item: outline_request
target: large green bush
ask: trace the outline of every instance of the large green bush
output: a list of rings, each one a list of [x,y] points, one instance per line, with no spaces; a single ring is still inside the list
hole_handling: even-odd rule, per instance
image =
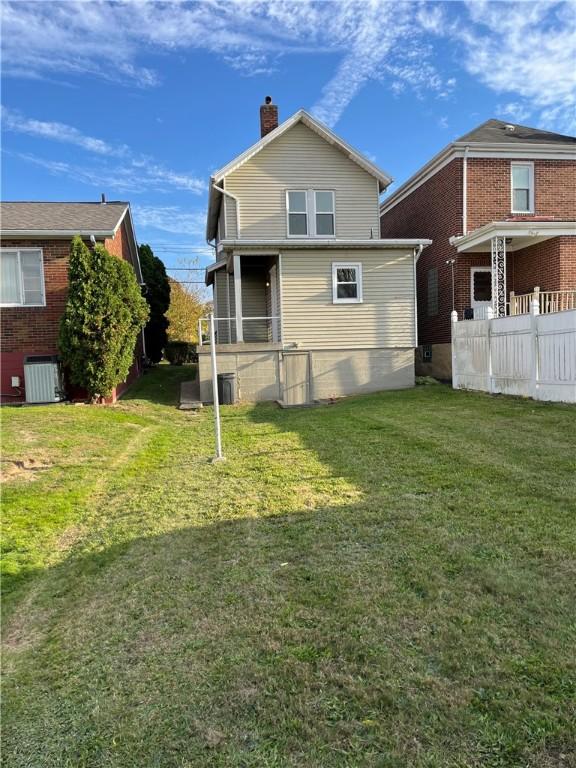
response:
[[[86,390],[92,401],[109,396],[117,385],[126,379],[134,358],[134,352],[138,334],[146,322],[149,312],[147,302],[142,296],[133,268],[126,262],[109,254],[103,246],[98,244],[90,250],[80,237],[74,237],[70,250],[68,298],[60,329],[60,352],[72,383]]]
[[[176,366],[198,362],[198,357],[196,348],[196,344],[183,341],[169,341],[165,347],[164,354],[169,363]]]
[[[145,243],[138,247],[143,279],[146,285],[145,297],[150,307],[150,316],[144,330],[147,357],[154,363],[158,363],[162,358],[163,350],[167,342],[167,330],[169,322],[166,316],[170,303],[170,286],[163,262],[155,256],[150,246]]]

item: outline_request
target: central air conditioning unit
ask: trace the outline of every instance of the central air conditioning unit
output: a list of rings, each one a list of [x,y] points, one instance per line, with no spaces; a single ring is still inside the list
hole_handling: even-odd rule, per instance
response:
[[[24,358],[24,371],[26,403],[45,403],[58,402],[64,399],[64,390],[60,363],[57,355],[32,355]]]

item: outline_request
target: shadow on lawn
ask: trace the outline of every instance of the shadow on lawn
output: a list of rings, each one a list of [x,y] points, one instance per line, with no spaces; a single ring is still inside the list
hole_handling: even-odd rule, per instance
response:
[[[283,411],[266,404],[245,412],[254,427],[246,444],[240,440],[243,426],[236,409],[223,410],[224,439],[230,449],[227,463],[215,466],[210,493],[225,496],[225,484],[240,476],[265,500],[275,481],[266,457],[282,452],[297,467],[306,450],[322,462],[282,480],[281,492],[297,499],[296,511],[219,521],[125,542],[92,554],[78,553],[49,571],[37,593],[12,617],[7,648],[28,656],[29,664],[17,663],[8,681],[4,719],[4,753],[13,766],[34,764],[42,753],[43,765],[176,766],[360,766],[441,768],[447,765],[567,767],[573,757],[566,662],[559,645],[569,611],[569,574],[547,537],[563,516],[525,507],[528,490],[514,489],[514,468],[500,466],[484,451],[492,420],[526,414],[522,429],[541,433],[542,424],[525,405],[501,404],[456,393],[447,403],[416,390],[354,399],[321,409]],[[298,440],[266,451],[257,443],[292,432]],[[337,479],[343,479],[341,505],[332,490]],[[542,459],[535,455],[527,458],[532,472]]]
[[[179,405],[180,387],[181,382],[194,380],[197,375],[197,365],[170,366],[165,364],[160,364],[144,372],[143,376],[135,382],[121,399],[121,401],[143,400],[162,405]]]
[[[131,541],[95,554],[74,556],[50,570],[41,589],[13,620],[4,644],[8,651],[30,654],[28,665],[17,663],[6,683],[3,731],[4,759],[13,766],[36,765],[40,749],[44,766],[67,765],[106,765],[124,768],[146,765],[267,766],[442,766],[446,765],[549,767],[555,749],[570,756],[570,722],[561,705],[562,681],[551,676],[552,658],[527,653],[518,678],[519,652],[528,648],[513,605],[505,619],[500,612],[502,595],[484,588],[481,573],[465,565],[457,573],[453,559],[442,568],[425,537],[415,532],[405,541],[405,515],[384,513],[361,503],[264,518],[226,521]],[[510,585],[507,598],[522,601]]]

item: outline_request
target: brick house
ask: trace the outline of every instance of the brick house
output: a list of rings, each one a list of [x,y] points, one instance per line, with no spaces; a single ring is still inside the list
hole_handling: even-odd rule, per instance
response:
[[[417,265],[418,327],[417,373],[449,378],[451,371],[450,340],[450,314],[453,307],[460,317],[482,317],[489,305],[496,316],[527,312],[533,294],[539,296],[543,313],[576,306],[576,138],[491,119],[447,146],[383,202],[381,208],[381,237],[403,237],[414,231],[434,241],[423,253]]]
[[[51,357],[58,355],[59,324],[67,299],[68,265],[71,240],[76,235],[82,236],[89,247],[93,241],[102,243],[110,253],[129,262],[134,268],[138,281],[142,282],[136,239],[129,204],[125,202],[107,202],[103,199],[101,203],[4,202],[0,203],[0,296],[1,318],[0,386],[1,402],[19,403],[26,400],[24,361],[29,356]],[[114,392],[112,401],[140,374],[142,350],[136,349],[134,364],[128,377]]]

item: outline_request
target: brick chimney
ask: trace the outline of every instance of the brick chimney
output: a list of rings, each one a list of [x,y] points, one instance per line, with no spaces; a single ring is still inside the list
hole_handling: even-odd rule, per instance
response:
[[[272,99],[269,95],[265,97],[265,103],[260,108],[260,119],[261,137],[263,137],[273,130],[278,126],[278,107],[272,103]]]

